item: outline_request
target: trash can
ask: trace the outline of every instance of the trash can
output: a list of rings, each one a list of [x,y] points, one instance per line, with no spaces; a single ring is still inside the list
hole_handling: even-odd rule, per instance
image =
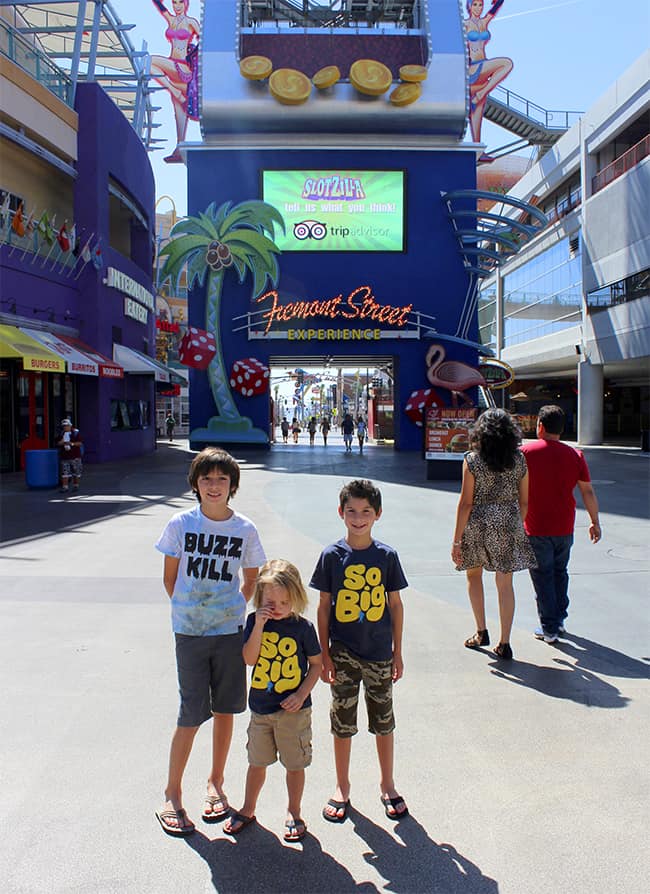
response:
[[[24,454],[25,460],[25,480],[28,487],[35,488],[53,488],[57,486],[59,478],[58,467],[58,451],[54,449],[41,449],[39,450],[26,450]]]
[[[644,452],[650,452],[650,428],[645,430],[641,430],[641,450]]]

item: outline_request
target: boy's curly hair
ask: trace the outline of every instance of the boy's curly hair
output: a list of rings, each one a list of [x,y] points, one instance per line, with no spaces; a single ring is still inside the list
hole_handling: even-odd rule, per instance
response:
[[[200,496],[198,490],[198,482],[199,478],[210,473],[215,469],[229,476],[230,480],[230,490],[229,497],[232,498],[238,490],[240,479],[240,467],[234,458],[227,452],[219,448],[207,447],[195,456],[191,464],[188,475],[188,481],[198,500],[200,503]]]
[[[266,562],[261,568],[257,578],[253,598],[253,605],[257,610],[263,605],[263,590],[266,585],[278,586],[286,589],[290,599],[292,614],[296,617],[300,616],[308,606],[308,598],[298,570],[295,565],[284,559],[273,559]]]
[[[379,512],[382,507],[381,491],[370,480],[364,479],[356,479],[351,481],[342,488],[339,495],[339,506],[343,510],[347,502],[352,498],[366,499],[375,512]]]
[[[470,432],[469,445],[471,449],[478,453],[481,458],[492,471],[498,472],[513,468],[515,464],[515,459],[521,440],[521,431],[512,416],[503,409],[489,409],[482,414],[473,426]]]

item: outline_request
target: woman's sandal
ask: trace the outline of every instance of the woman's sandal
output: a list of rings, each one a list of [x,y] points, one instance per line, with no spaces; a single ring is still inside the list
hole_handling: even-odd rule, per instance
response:
[[[498,658],[505,660],[512,660],[513,655],[511,647],[509,643],[500,643],[493,649],[493,654]]]
[[[464,647],[471,649],[477,649],[483,646],[487,646],[490,642],[488,631],[489,630],[485,629],[483,630],[479,630],[464,642]]]

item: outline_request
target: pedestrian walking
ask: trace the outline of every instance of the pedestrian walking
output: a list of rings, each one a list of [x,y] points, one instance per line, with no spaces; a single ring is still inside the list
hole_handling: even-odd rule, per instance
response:
[[[74,427],[70,418],[64,418],[61,423],[61,435],[57,443],[59,454],[59,459],[61,486],[60,490],[64,493],[68,492],[70,488],[70,481],[72,481],[72,490],[76,491],[79,489],[83,468],[82,460],[83,442],[79,429]]]
[[[344,416],[341,426],[345,448],[345,452],[352,452],[352,440],[355,429],[355,425],[353,417],[348,412]]]
[[[165,420],[167,436],[170,442],[174,441],[173,440],[174,430],[176,425],[176,421],[171,411],[170,410]]]
[[[463,643],[467,648],[478,649],[490,643],[485,616],[485,604],[482,573],[484,569],[495,572],[501,631],[498,645],[492,650],[499,659],[510,660],[512,656],[510,638],[515,606],[515,598],[512,579],[513,572],[529,568],[535,564],[535,558],[525,533],[523,523],[528,505],[528,472],[523,454],[519,449],[521,434],[510,414],[500,409],[490,409],[482,414],[470,432],[470,449],[463,461],[462,487],[457,509],[451,556],[457,570],[466,570],[468,594],[476,625],[476,632]]]
[[[363,453],[363,447],[367,434],[367,427],[363,417],[359,414],[357,421],[356,428],[360,454]]]
[[[328,417],[324,417],[322,421],[320,426],[324,444],[324,446],[327,446],[327,441],[329,433],[331,427],[330,422]]]
[[[560,441],[566,419],[563,410],[557,405],[547,405],[540,408],[536,425],[537,440],[525,444],[522,448],[528,467],[530,479],[528,513],[525,520],[525,529],[536,558],[536,567],[529,570],[535,592],[540,625],[534,635],[548,643],[554,643],[565,630],[569,604],[569,580],[568,567],[574,534],[576,501],[573,493],[577,485],[590,519],[589,536],[592,543],[597,543],[602,535],[599,519],[599,507],[583,452]]]

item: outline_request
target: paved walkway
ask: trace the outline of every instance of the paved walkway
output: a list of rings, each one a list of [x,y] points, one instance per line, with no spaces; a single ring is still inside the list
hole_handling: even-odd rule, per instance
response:
[[[2,839],[0,877],[7,892],[151,894],[169,891],[251,894],[258,892],[397,892],[403,894],[645,893],[650,869],[647,852],[650,629],[648,612],[649,456],[631,448],[587,450],[602,508],[603,542],[588,544],[586,514],[579,511],[572,567],[570,632],[557,647],[546,646],[531,636],[536,617],[528,575],[516,575],[517,609],[512,641],[516,660],[508,666],[461,646],[473,627],[463,577],[450,566],[449,551],[458,483],[426,481],[421,459],[371,445],[362,456],[345,453],[335,437],[329,446],[279,445],[269,452],[241,452],[242,485],[233,505],[256,521],[268,554],[291,558],[308,578],[323,544],[342,536],[337,510],[337,490],[349,477],[372,477],[382,488],[385,509],[375,533],[398,548],[410,583],[406,596],[405,677],[396,687],[398,783],[412,814],[397,824],[385,819],[380,803],[373,739],[363,732],[353,741],[351,817],[343,826],[325,823],[319,814],[333,787],[326,687],[319,683],[314,694],[314,762],[308,773],[303,813],[310,833],[301,847],[281,842],[286,794],[281,767],[271,768],[259,802],[258,823],[235,840],[200,821],[210,730],[201,729],[186,773],[185,800],[198,832],[183,842],[164,836],[152,814],[161,805],[169,742],[177,706],[169,611],[161,582],[161,558],[152,545],[171,513],[193,505],[184,479],[192,456],[185,442],[161,443],[153,457],[87,468],[81,494],[65,498],[56,491],[27,491],[20,475],[2,476],[0,635],[3,663],[0,778]],[[245,715],[238,717],[226,784],[232,804],[240,806],[245,772]],[[487,578],[490,629],[496,634],[496,601],[492,577]]]

